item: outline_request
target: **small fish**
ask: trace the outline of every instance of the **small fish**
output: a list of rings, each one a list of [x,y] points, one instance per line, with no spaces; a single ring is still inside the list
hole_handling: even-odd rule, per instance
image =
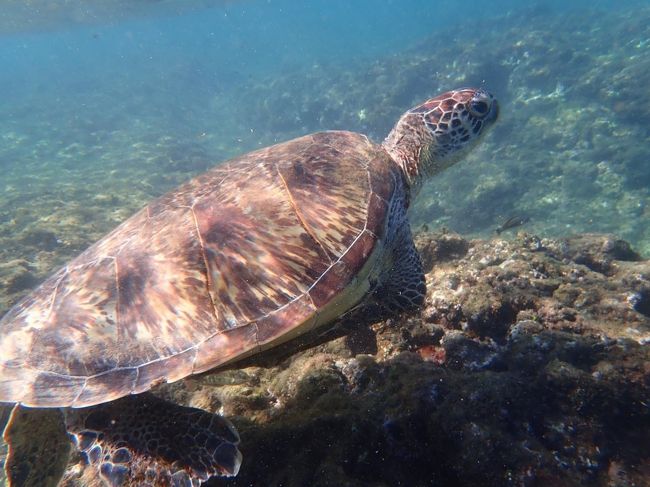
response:
[[[495,234],[500,234],[504,231],[510,229],[523,225],[531,220],[526,216],[516,215],[510,217],[502,223],[499,227],[495,229]]]

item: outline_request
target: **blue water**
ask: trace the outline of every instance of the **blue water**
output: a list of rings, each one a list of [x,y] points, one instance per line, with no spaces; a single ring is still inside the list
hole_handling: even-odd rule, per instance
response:
[[[3,67],[0,79],[5,97],[25,97],[46,85],[49,92],[66,94],[66,90],[75,90],[77,83],[97,82],[88,89],[98,89],[102,80],[127,76],[135,82],[141,78],[165,84],[175,82],[169,68],[182,64],[191,70],[189,74],[202,84],[233,82],[233,78],[280,71],[326,61],[344,63],[360,59],[379,59],[399,52],[424,37],[470,21],[498,16],[517,9],[522,3],[514,1],[492,2],[488,5],[479,1],[449,2],[399,1],[321,2],[275,1],[234,2],[204,10],[177,15],[156,15],[155,5],[133,18],[88,26],[60,21],[45,32],[28,32],[4,35],[0,49],[0,61]],[[594,2],[539,2],[552,10],[594,8]],[[621,8],[621,3],[601,2],[596,5],[601,8]],[[48,15],[41,11],[33,15]],[[627,7],[634,2],[624,2]]]
[[[207,97],[215,91],[242,85],[259,76],[303,68],[319,63],[334,63],[344,66],[363,60],[384,59],[439,31],[446,34],[454,26],[501,15],[521,8],[521,2],[511,1],[492,2],[488,5],[479,1],[450,2],[404,1],[329,1],[295,2],[274,0],[219,3],[211,8],[171,15],[174,2],[160,13],[154,5],[139,8],[137,13],[120,21],[95,19],[91,26],[61,19],[42,32],[27,31],[3,35],[0,47],[0,86],[4,99],[12,101],[4,110],[28,106],[37,118],[40,111],[34,99],[60,97],[84,110],[84,97],[108,90],[116,90],[115,96],[126,97],[144,85],[171,90],[178,96],[163,99],[164,108],[171,109],[184,104],[188,98]],[[586,9],[631,8],[635,2],[549,2],[537,4],[552,11]],[[33,16],[47,16],[47,10],[33,11]],[[59,8],[71,15],[74,10],[71,6]],[[3,114],[4,121],[13,117],[10,110]],[[443,35],[435,41],[444,47],[445,39]]]
[[[232,2],[203,10],[171,16],[166,10],[157,15],[155,4],[138,12],[137,16],[118,22],[96,23],[89,26],[61,20],[42,33],[30,31],[3,36],[0,59],[6,68],[2,75],[2,85],[16,83],[28,90],[32,82],[55,79],[54,89],[68,80],[83,79],[93,75],[103,76],[126,71],[132,76],[164,77],[170,65],[192,61],[201,64],[204,71],[196,71],[197,76],[216,76],[237,71],[245,75],[268,72],[325,61],[345,62],[351,59],[383,57],[401,50],[431,33],[478,19],[495,17],[522,7],[521,2],[511,1],[492,2],[488,5],[479,1],[447,2],[404,1],[362,2],[327,1],[293,2],[276,0]],[[571,2],[550,1],[536,3],[553,11],[587,9],[628,8],[644,2]],[[48,12],[34,11],[33,16],[46,16]]]

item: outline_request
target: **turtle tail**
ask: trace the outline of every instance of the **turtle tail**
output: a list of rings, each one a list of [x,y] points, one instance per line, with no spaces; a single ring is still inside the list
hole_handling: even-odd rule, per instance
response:
[[[213,476],[236,476],[243,458],[237,447],[239,437],[235,429],[225,418],[202,410],[176,405],[146,393],[134,396],[128,396],[112,402],[87,408],[66,411],[66,425],[69,433],[91,467],[95,467],[95,473],[110,487],[144,485],[197,486]]]

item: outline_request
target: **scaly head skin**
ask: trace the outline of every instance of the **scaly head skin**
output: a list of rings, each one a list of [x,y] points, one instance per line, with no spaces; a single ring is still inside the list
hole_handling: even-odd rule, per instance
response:
[[[411,188],[411,195],[415,195],[425,179],[447,168],[461,160],[478,142],[496,120],[498,115],[498,104],[493,95],[483,89],[465,88],[444,93],[409,110],[402,116],[383,143],[385,149],[402,169]]]

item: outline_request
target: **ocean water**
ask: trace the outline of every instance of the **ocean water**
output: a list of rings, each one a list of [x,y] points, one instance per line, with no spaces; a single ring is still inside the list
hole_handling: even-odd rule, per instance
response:
[[[414,227],[445,228],[464,236],[490,238],[506,219],[517,216],[527,223],[500,235],[512,239],[518,230],[548,238],[587,233],[611,233],[627,241],[644,257],[650,257],[650,10],[645,1],[459,1],[403,0],[315,1],[263,0],[223,1],[56,1],[4,2],[0,16],[0,315],[43,279],[155,197],[228,158],[307,133],[329,129],[354,129],[380,142],[403,111],[436,93],[461,86],[484,86],[500,100],[501,118],[482,146],[465,161],[429,182],[415,203],[411,217]]]

